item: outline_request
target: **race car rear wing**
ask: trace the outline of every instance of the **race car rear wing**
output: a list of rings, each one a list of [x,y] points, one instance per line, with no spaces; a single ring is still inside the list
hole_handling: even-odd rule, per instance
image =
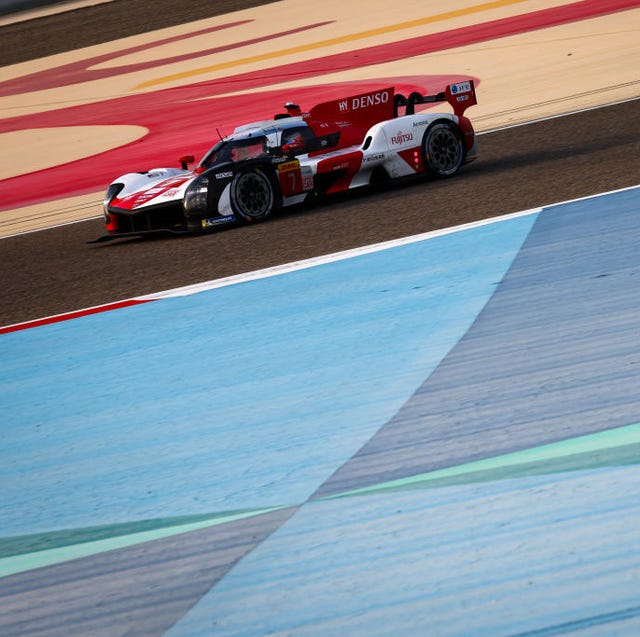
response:
[[[318,138],[333,133],[337,133],[340,140],[339,146],[343,147],[361,143],[364,139],[366,132],[376,123],[394,118],[394,87],[387,87],[318,104],[311,108],[308,113],[301,113]]]
[[[434,95],[422,95],[417,92],[411,93],[408,98],[400,94],[394,95],[394,115],[396,118],[399,114],[399,107],[405,107],[404,115],[411,115],[415,113],[415,108],[416,104],[423,104],[447,101],[452,107],[456,116],[462,116],[467,108],[473,105],[477,104],[475,89],[473,80],[468,80],[448,85],[444,91]]]
[[[418,92],[412,92],[408,98],[400,94],[396,94],[392,86],[317,104],[307,112],[303,112],[299,105],[288,101],[285,105],[286,113],[276,113],[274,119],[299,116],[303,118],[318,138],[324,138],[326,142],[334,137],[340,142],[332,142],[331,147],[345,147],[362,143],[367,132],[374,124],[392,119],[402,115],[415,115],[415,105],[447,101],[453,108],[455,114],[461,117],[468,107],[477,103],[473,80],[470,79],[446,86],[445,90],[435,95],[423,95]],[[405,107],[405,113],[399,113],[399,107]]]

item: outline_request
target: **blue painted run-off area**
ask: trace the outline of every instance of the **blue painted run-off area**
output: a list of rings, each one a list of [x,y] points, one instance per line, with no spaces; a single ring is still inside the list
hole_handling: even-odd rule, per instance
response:
[[[3,433],[0,445],[0,505],[3,533],[8,536],[153,518],[302,503],[394,415],[466,332],[504,276],[537,217],[533,214],[278,276],[8,334],[0,338],[0,403],[3,407]]]
[[[328,482],[344,486],[365,476],[375,488],[351,496],[307,501],[292,517],[238,563],[167,632],[165,637],[284,635],[487,637],[550,637],[556,635],[636,637],[640,632],[640,549],[637,540],[640,517],[640,393],[640,296],[638,259],[640,188],[548,208],[541,212],[505,278],[472,326],[422,385],[383,428]],[[385,475],[404,471],[404,480],[380,484]],[[426,467],[421,477],[411,472],[422,463]],[[433,471],[443,461],[448,469]]]

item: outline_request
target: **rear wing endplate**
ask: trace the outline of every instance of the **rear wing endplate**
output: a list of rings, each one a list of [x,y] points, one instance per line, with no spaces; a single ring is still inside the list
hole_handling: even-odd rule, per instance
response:
[[[462,116],[467,108],[473,105],[477,104],[475,89],[473,80],[465,80],[465,81],[448,85],[444,91],[434,95],[423,95],[417,92],[411,93],[408,98],[400,94],[394,95],[394,117],[399,116],[399,107],[405,107],[405,115],[410,115],[415,114],[415,108],[416,104],[423,104],[447,101],[453,108],[455,115]]]

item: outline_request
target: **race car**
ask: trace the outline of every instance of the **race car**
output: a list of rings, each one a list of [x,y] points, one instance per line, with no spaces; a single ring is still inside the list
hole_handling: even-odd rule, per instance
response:
[[[188,155],[179,158],[181,168],[160,168],[122,175],[108,186],[103,204],[107,234],[98,240],[160,232],[196,233],[227,224],[263,221],[279,209],[335,193],[423,174],[449,178],[476,155],[476,138],[471,122],[464,115],[465,109],[477,103],[473,80],[449,84],[440,94],[426,95],[415,92],[406,97],[389,87],[318,104],[305,113],[294,103],[285,103],[285,111],[268,120],[238,126],[233,133],[217,142],[193,169],[194,156]],[[428,112],[416,113],[416,105],[447,101],[454,113]]]

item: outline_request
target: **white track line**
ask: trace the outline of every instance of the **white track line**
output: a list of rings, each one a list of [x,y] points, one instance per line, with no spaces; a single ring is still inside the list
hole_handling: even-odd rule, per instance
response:
[[[527,210],[451,227],[369,245],[280,265],[210,281],[194,284],[144,296],[135,297],[135,301],[155,300],[166,298],[185,296],[205,291],[301,270],[377,252],[426,240],[519,217],[541,212],[542,208],[535,208]]]
[[[598,105],[575,110],[564,113],[553,115],[508,125],[487,130],[475,133],[480,136],[501,131],[546,121],[574,115],[595,110],[614,106],[637,100],[640,100],[639,96],[616,101],[602,105]]]

